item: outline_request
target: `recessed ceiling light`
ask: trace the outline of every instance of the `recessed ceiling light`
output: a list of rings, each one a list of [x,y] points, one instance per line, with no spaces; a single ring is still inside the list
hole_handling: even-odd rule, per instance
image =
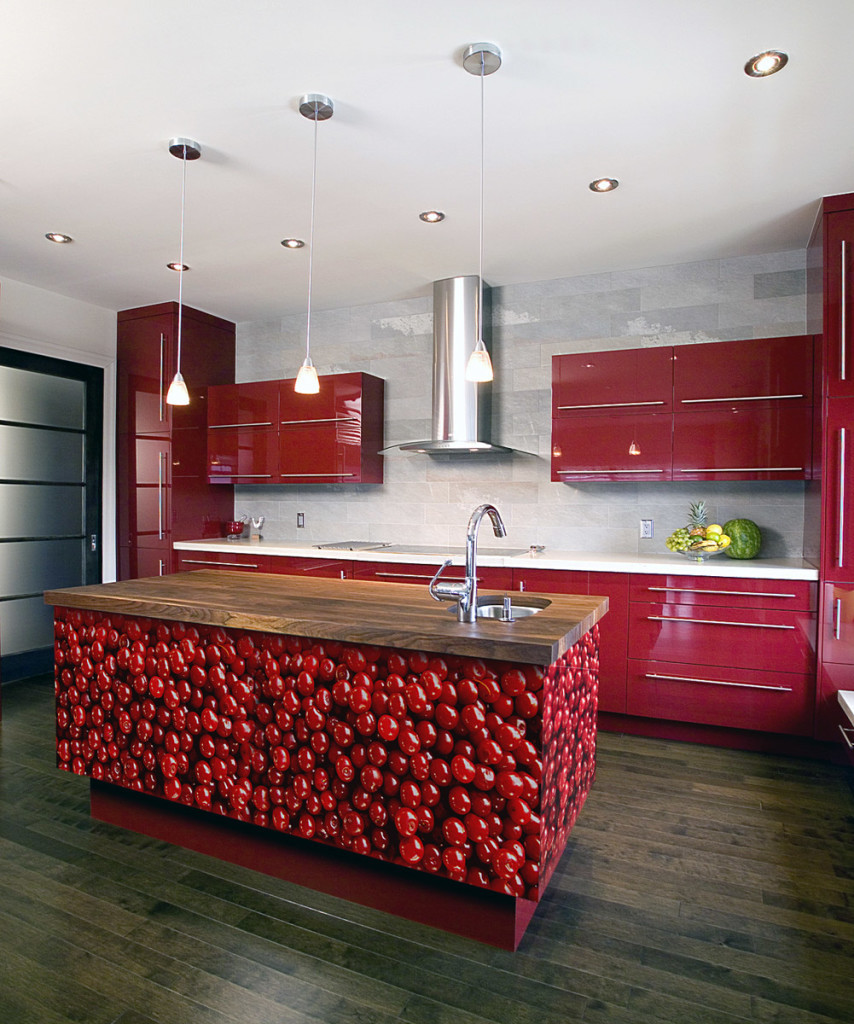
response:
[[[443,212],[435,210],[428,210],[419,214],[419,219],[427,223],[438,223],[445,219],[445,215]]]
[[[55,243],[62,244],[71,243],[73,240],[71,236],[56,232],[50,232],[45,234],[45,238]]]
[[[176,272],[181,271],[186,271],[190,269],[188,265],[179,263],[178,261],[167,263],[167,268],[171,270]]]
[[[285,247],[291,249],[296,249],[304,247],[305,243],[303,240],[294,238],[287,238],[282,240],[280,244]]]
[[[754,56],[744,66],[745,73],[751,77],[765,77],[775,73],[783,68],[788,63],[788,55],[782,51],[774,50],[768,50]]]
[[[612,178],[600,178],[589,183],[589,189],[595,192],[608,192],[616,189],[619,185],[619,180]]]

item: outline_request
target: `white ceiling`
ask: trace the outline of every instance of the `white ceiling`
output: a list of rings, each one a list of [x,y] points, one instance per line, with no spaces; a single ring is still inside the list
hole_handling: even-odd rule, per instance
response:
[[[324,0],[3,0],[0,36],[0,275],[117,310],[177,297],[177,277],[164,266],[178,255],[181,165],[166,149],[172,136],[200,141],[203,156],[187,170],[184,302],[239,322],[272,318],[305,308],[309,250],[287,251],[278,243],[286,236],[308,237],[313,127],[296,109],[302,93],[324,92],[335,102],[335,116],[319,125],[313,304],[316,310],[425,295],[436,278],[478,272],[480,81],[462,69],[461,53],[471,42],[490,41],[504,52],[502,69],[485,80],[485,184],[484,279],[495,285],[804,247],[822,195],[854,190],[851,132],[854,85],[846,50],[854,36],[853,0],[526,0]],[[750,80],[741,70],[748,57],[771,46],[789,52],[789,65],[774,77]],[[621,179],[617,192],[597,196],[586,186],[599,175]],[[429,207],[445,211],[445,223],[426,226],[416,215]],[[63,247],[44,240],[46,231],[68,232],[76,241]]]

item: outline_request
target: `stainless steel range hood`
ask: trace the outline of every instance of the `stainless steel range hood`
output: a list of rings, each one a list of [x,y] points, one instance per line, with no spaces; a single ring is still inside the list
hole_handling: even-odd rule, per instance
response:
[[[491,443],[490,436],[492,383],[470,383],[465,376],[467,361],[476,344],[479,307],[481,291],[477,274],[434,281],[433,340],[432,434],[430,439],[396,445],[391,448],[407,452],[432,454],[483,453],[514,453],[513,449]],[[484,344],[491,351],[491,316],[490,289],[484,285],[482,319]]]

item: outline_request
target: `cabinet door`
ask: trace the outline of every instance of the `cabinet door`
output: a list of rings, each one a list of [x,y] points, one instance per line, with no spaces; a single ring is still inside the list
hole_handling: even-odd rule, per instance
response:
[[[208,482],[212,484],[257,483],[270,483],[275,481],[278,470],[278,381],[263,381],[211,387],[208,391],[207,446],[207,468]]]
[[[854,764],[854,726],[839,705],[838,694],[839,690],[854,691],[854,665],[848,664],[844,665],[829,663],[822,666],[819,678],[815,720],[815,738],[831,742],[841,742],[848,754],[849,760]]]
[[[709,725],[808,736],[813,732],[814,684],[812,674],[789,672],[775,673],[752,669],[629,660],[627,706],[628,714]]]
[[[626,349],[553,356],[553,417],[558,418],[577,415],[593,415],[608,416],[620,411],[655,412],[669,412],[672,408],[672,363],[673,347]]]
[[[813,358],[813,336],[787,336],[741,341],[677,346],[674,350],[674,408],[677,413],[688,411],[697,406],[724,405],[750,405],[777,402],[805,405],[812,404]]]
[[[349,579],[353,578],[353,563],[336,559],[311,558],[282,556],[272,556],[270,560],[271,564],[270,571],[277,574],[296,575],[306,575],[325,578],[332,578]]]
[[[824,577],[833,580],[854,580],[854,399],[830,399],[827,404],[824,438],[824,467],[822,568]]]
[[[826,393],[831,396],[854,396],[854,208],[826,214],[824,220],[824,365]]]
[[[671,479],[672,416],[668,413],[601,416],[578,416],[552,420],[552,481],[579,481],[647,480],[654,481]]]
[[[808,478],[811,468],[812,434],[812,409],[799,403],[789,405],[782,401],[775,404],[718,405],[689,412],[677,412],[673,418],[673,480],[802,480]]]
[[[172,408],[164,401],[172,376],[174,318],[168,311],[152,316],[129,316],[133,311],[126,311],[128,316],[120,312],[118,320],[117,399],[117,432],[122,433],[165,433],[171,428]]]
[[[388,582],[426,585],[430,582],[443,562],[438,559],[434,564],[378,562],[367,562],[357,561],[353,563],[353,574],[355,579],[371,579]],[[477,572],[478,588],[510,591],[512,585],[512,570],[499,567],[485,567],[479,566]],[[465,580],[465,568],[461,566],[449,566],[444,572],[442,578],[446,580]]]
[[[174,552],[177,571],[193,571],[203,569],[216,569],[265,573],[271,571],[271,557],[260,553],[246,552],[225,553],[221,552],[198,552],[181,550]]]
[[[370,409],[363,407],[363,374],[353,373],[322,376],[319,394],[312,395],[296,394],[291,380],[281,382],[279,396],[279,450],[278,483],[321,482],[381,482],[381,459],[377,449],[363,453],[363,418],[382,416],[381,388],[378,409],[376,396],[372,394]],[[371,447],[377,443],[371,430]]]
[[[130,489],[130,530],[129,543],[167,551],[171,543],[171,494],[170,489],[171,443],[158,438],[136,437],[134,441],[135,459],[134,474]]]

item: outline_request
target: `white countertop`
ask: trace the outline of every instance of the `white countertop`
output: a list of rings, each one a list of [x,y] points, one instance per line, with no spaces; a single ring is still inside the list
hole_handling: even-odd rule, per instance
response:
[[[838,700],[849,720],[854,726],[854,691],[843,691],[841,690],[837,692]]]
[[[748,560],[733,559],[721,554],[700,563],[667,551],[642,555],[593,553],[558,550],[546,550],[536,553],[505,555],[478,553],[478,564],[483,566],[630,573],[686,575],[705,575],[723,578],[751,578],[805,580],[814,581],[818,579],[818,568],[803,559],[760,558]],[[426,564],[435,565],[448,554],[438,549],[430,553],[396,552],[394,546],[373,550],[323,549],[294,542],[266,540],[255,541],[243,540],[231,541],[224,539],[177,541],[172,546],[177,550],[238,554],[260,553],[264,555],[336,560]],[[465,560],[460,547],[451,556],[455,565],[463,565]],[[494,551],[496,547],[493,537],[489,536],[483,540],[483,547]]]

